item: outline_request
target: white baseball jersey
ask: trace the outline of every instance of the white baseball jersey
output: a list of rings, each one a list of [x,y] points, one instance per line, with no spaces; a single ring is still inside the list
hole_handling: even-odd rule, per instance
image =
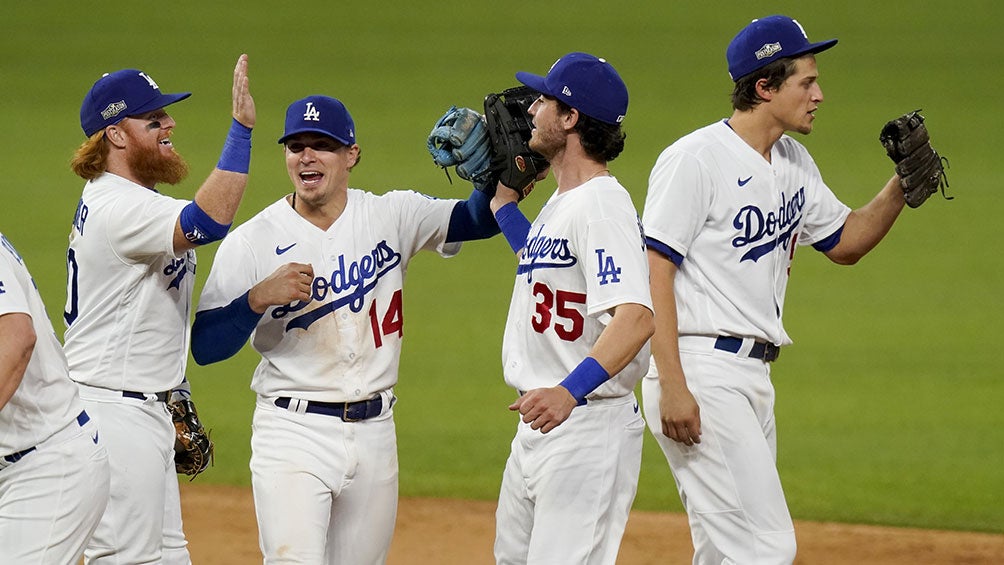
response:
[[[823,181],[813,160],[802,145],[785,134],[772,148],[770,163],[738,136],[724,120],[688,134],[663,151],[652,170],[643,218],[646,235],[667,245],[685,257],[674,282],[681,335],[731,335],[755,338],[783,346],[792,343],[782,324],[785,293],[795,245],[813,245],[830,237],[840,229],[851,210],[839,201]]]
[[[598,177],[562,194],[554,193],[531,226],[527,243],[520,258],[503,341],[503,365],[506,384],[522,391],[557,385],[586,357],[611,318],[612,309],[620,304],[637,303],[652,309],[645,247],[637,214],[627,191],[612,177]],[[629,394],[646,371],[649,348],[646,344],[627,367],[593,392],[587,398],[617,397]]]
[[[109,499],[110,472],[107,453],[99,441],[97,428],[78,397],[77,386],[69,379],[66,360],[38,291],[20,256],[6,238],[0,233],[0,317],[19,313],[30,316],[36,338],[35,345],[21,381],[10,400],[0,410],[0,457],[5,458],[0,464],[0,561],[7,563],[78,563]],[[13,463],[6,458],[12,454],[21,454]]]
[[[345,211],[325,232],[296,213],[284,197],[237,228],[221,243],[199,303],[200,312],[225,306],[286,263],[295,262],[313,265],[312,300],[267,309],[251,336],[252,347],[263,356],[253,376],[251,388],[263,396],[288,396],[305,400],[336,402],[363,400],[392,387],[397,382],[403,325],[403,283],[409,260],[422,249],[435,250],[445,257],[457,254],[460,243],[445,243],[450,216],[458,200],[437,200],[412,191],[394,191],[380,195],[349,188]]]
[[[36,337],[35,347],[21,382],[13,396],[0,412],[0,456],[16,453],[35,446],[65,427],[79,415],[83,408],[77,394],[77,388],[67,377],[68,369],[62,350],[32,277],[12,244],[0,233],[0,314],[24,313],[31,317]]]
[[[170,390],[182,382],[188,355],[191,299],[196,263],[194,250],[175,255],[173,241],[176,223],[182,210],[189,201],[167,197],[109,172],[85,185],[75,216],[69,240],[67,301],[64,316],[67,324],[64,347],[72,380],[95,387],[151,393]]]

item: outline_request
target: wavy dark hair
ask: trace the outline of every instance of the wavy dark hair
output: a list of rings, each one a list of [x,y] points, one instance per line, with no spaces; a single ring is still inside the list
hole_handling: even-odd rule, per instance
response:
[[[733,109],[747,112],[765,100],[756,93],[756,83],[762,79],[768,79],[765,88],[771,90],[776,90],[795,72],[797,59],[789,57],[776,60],[768,64],[754,72],[739,79],[735,84],[731,97]]]
[[[579,134],[582,147],[589,156],[598,161],[607,162],[614,160],[623,150],[626,136],[622,129],[620,124],[609,124],[586,115],[579,111],[579,118],[573,129]],[[563,114],[568,114],[572,108],[560,100],[555,99],[558,103],[559,109]]]

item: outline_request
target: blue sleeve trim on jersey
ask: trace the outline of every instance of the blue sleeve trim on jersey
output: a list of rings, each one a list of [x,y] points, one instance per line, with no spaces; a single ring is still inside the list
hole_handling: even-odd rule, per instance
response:
[[[227,306],[197,313],[193,324],[191,349],[193,357],[200,366],[224,360],[233,356],[244,346],[262,316],[251,309],[248,300],[249,291],[233,301]]]
[[[829,251],[835,247],[840,241],[844,227],[842,225],[838,230],[828,237],[814,244],[813,243],[813,248],[824,253]]]
[[[474,190],[468,199],[457,203],[451,214],[446,241],[448,243],[481,239],[485,239],[498,234],[500,230],[491,212],[490,205],[490,199],[482,191]]]
[[[224,239],[232,224],[219,224],[203,210],[198,205],[194,200],[182,209],[179,220],[183,231],[187,240],[197,245],[202,245]]]
[[[586,356],[576,367],[559,385],[567,389],[575,399],[580,406],[587,395],[607,381],[610,377],[607,371],[593,358]]]
[[[500,208],[495,214],[496,221],[501,230],[514,252],[517,253],[524,248],[532,225],[526,217],[518,207],[514,201]]]
[[[249,173],[249,166],[251,154],[251,135],[252,129],[245,126],[235,119],[233,119],[217,165],[217,169],[245,174]]]
[[[684,257],[683,255],[679,253],[669,246],[661,242],[650,237],[646,237],[646,246],[665,256],[678,267],[682,264]]]

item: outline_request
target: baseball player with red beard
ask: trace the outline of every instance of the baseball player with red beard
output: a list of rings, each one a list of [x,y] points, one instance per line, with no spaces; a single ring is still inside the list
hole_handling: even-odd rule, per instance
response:
[[[82,555],[87,541],[95,529],[108,501],[109,485],[108,457],[96,427],[79,399],[76,385],[69,379],[66,360],[31,275],[13,245],[0,232],[0,399],[0,557],[4,563],[77,563]]]
[[[532,224],[516,206],[517,193],[500,184],[491,204],[500,227],[518,257],[518,264],[502,349],[504,381],[518,391],[520,397],[510,407],[521,415],[503,476],[496,518],[495,558],[498,564],[614,564],[635,494],[640,470],[644,426],[633,391],[645,371],[653,320],[644,243],[638,216],[629,194],[609,172],[608,163],[622,152],[625,136],[620,127],[628,106],[627,88],[614,68],[603,59],[584,53],[571,53],[557,60],[545,77],[519,72],[515,78],[541,94],[529,109],[534,129],[528,146],[549,160],[558,187]]]
[[[499,232],[484,194],[475,190],[468,201],[434,199],[414,191],[395,190],[381,195],[349,187],[349,175],[361,158],[354,121],[340,100],[316,94],[294,102],[287,109],[282,143],[288,175],[295,189],[237,228],[220,246],[200,300],[193,331],[192,355],[201,365],[232,357],[248,340],[262,357],[250,383],[258,398],[253,420],[251,474],[261,547],[265,563],[379,564],[385,562],[396,519],[398,488],[398,461],[393,410],[404,326],[404,277],[411,258],[424,249],[448,257],[458,254],[461,241],[491,237]]]
[[[807,150],[784,132],[810,133],[823,97],[815,55],[837,44],[835,39],[812,44],[797,21],[783,15],[755,20],[737,34],[727,49],[728,70],[734,81],[732,116],[682,137],[663,152],[652,169],[643,218],[647,238],[656,321],[651,368],[642,386],[647,421],[668,461],[690,521],[696,564],[791,564],[796,555],[795,535],[776,466],[776,428],[770,364],[791,341],[782,323],[785,293],[796,245],[811,246],[837,264],[853,264],[875,247],[889,230],[906,202],[897,176],[891,178],[868,205],[852,211],[827,187]]]
[[[188,169],[171,140],[176,123],[165,108],[188,97],[190,93],[164,94],[148,74],[131,68],[101,76],[86,94],[80,112],[81,127],[88,139],[78,148],[70,167],[86,181],[73,222],[67,254],[68,276],[64,348],[72,380],[76,381],[85,407],[99,425],[112,468],[111,499],[84,555],[89,563],[190,563],[182,526],[179,492],[174,460],[175,428],[166,404],[173,395],[188,395],[185,373],[188,352],[191,302],[195,273],[195,248],[226,236],[247,184],[252,128],[255,122],[254,104],[248,90],[247,55],[241,55],[233,72],[231,127],[218,163],[190,202],[158,193],[157,184],[181,182]]]

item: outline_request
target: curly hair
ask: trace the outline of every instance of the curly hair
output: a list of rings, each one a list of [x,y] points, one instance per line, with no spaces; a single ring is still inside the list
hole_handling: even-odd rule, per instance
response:
[[[776,90],[795,72],[797,59],[789,57],[776,60],[750,74],[740,78],[735,84],[731,97],[733,108],[740,111],[746,111],[750,110],[765,100],[756,93],[756,86],[759,80],[766,79],[765,89]]]
[[[598,161],[606,162],[613,161],[623,151],[626,137],[620,124],[609,124],[586,115],[580,111],[578,120],[573,129],[579,134],[581,144],[586,154]],[[557,100],[560,111],[564,114],[571,112],[571,107],[560,100]]]
[[[77,149],[70,162],[70,166],[74,173],[86,180],[93,180],[105,172],[107,168],[107,158],[109,154],[109,147],[104,135],[104,129],[93,134]]]

